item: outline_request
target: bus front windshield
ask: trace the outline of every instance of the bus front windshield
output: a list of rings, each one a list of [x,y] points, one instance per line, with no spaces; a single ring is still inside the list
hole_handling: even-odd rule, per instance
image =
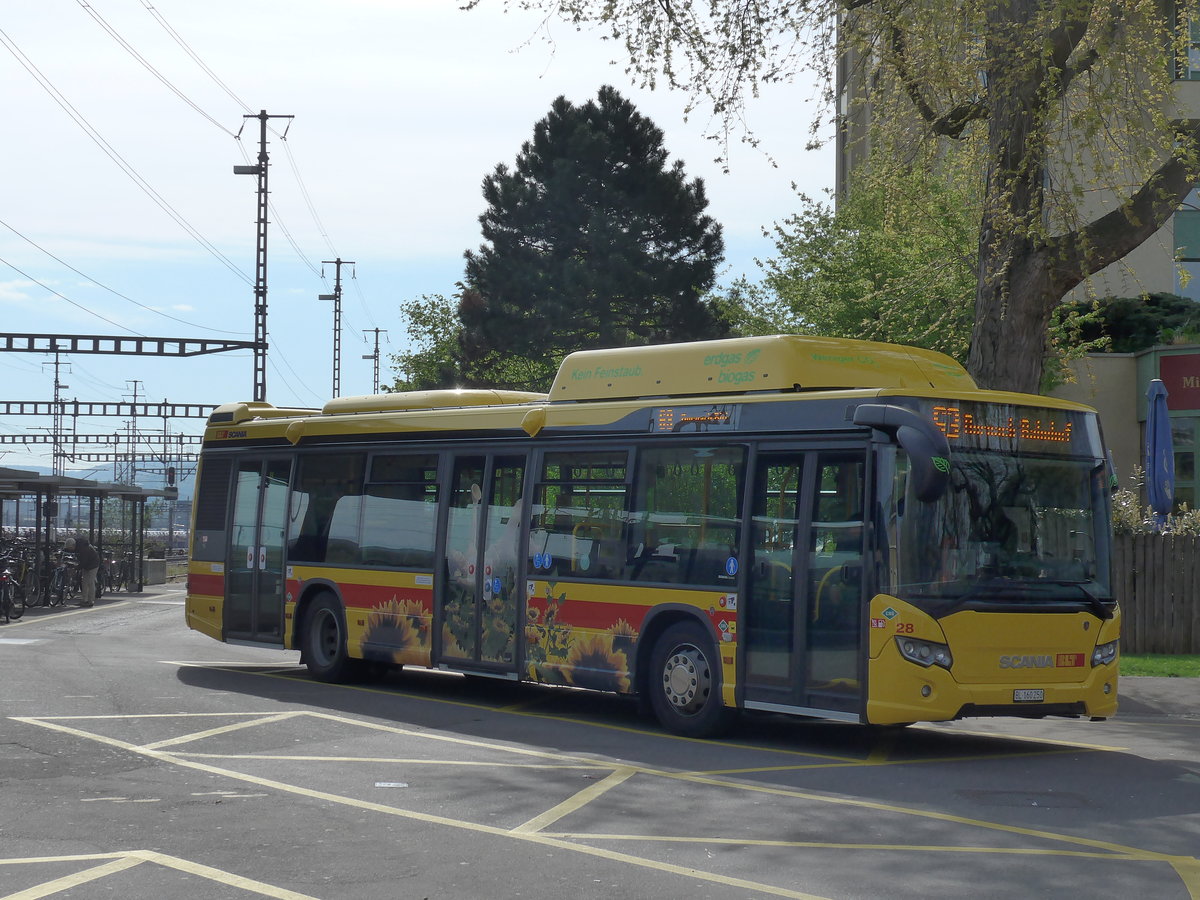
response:
[[[904,453],[898,453],[893,485],[891,573],[896,595],[931,608],[952,604],[1080,602],[1091,605],[1110,599],[1107,473],[1104,462],[1080,457],[1020,455],[981,449],[955,449],[949,486],[941,499],[931,503],[920,503],[906,488]]]

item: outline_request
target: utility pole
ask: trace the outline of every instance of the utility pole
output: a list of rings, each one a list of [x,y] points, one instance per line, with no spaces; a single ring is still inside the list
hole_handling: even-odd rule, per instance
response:
[[[335,265],[335,285],[333,294],[318,295],[318,299],[324,301],[332,301],[334,306],[333,345],[333,360],[332,397],[340,397],[341,341],[341,269],[343,265],[354,265],[354,261],[346,261],[338,258],[332,261],[322,261],[322,265],[329,264]]]
[[[126,384],[132,386],[132,397],[131,402],[132,418],[127,424],[128,464],[128,479],[126,483],[131,485],[136,483],[136,451],[137,419],[138,390],[142,382],[138,380],[127,380]]]
[[[52,451],[52,472],[54,476],[61,476],[65,474],[65,452],[62,448],[63,440],[63,427],[64,409],[61,392],[70,386],[60,381],[61,363],[59,350],[55,348],[54,370],[52,434],[53,438]]]
[[[261,109],[260,114],[246,114],[243,119],[258,118],[260,123],[260,135],[258,164],[253,166],[233,166],[234,174],[257,175],[257,229],[256,236],[255,295],[254,369],[253,400],[260,402],[266,401],[267,306],[267,270],[268,156],[266,148],[267,123],[270,118],[294,118],[290,115],[272,115]]]
[[[373,393],[378,395],[380,387],[379,369],[380,349],[379,337],[381,333],[386,334],[387,330],[376,328],[367,330],[374,333],[374,353],[363,355],[362,359],[373,359],[374,363],[373,368]]]

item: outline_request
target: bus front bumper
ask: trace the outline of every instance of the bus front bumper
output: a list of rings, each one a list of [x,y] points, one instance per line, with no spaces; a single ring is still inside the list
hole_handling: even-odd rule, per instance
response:
[[[893,650],[887,650],[869,663],[869,694],[867,706],[867,721],[872,724],[897,724],[924,721],[944,721],[977,716],[1006,716],[1032,718],[1059,716],[1106,718],[1116,714],[1118,668],[1116,662],[1091,668],[1083,680],[1072,682],[1050,681],[1044,684],[1012,683],[958,683],[951,671],[937,666],[922,667],[906,660]]]

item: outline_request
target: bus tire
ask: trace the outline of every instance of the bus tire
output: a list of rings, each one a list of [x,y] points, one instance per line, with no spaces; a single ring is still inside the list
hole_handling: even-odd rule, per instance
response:
[[[694,621],[682,621],[669,626],[654,643],[647,687],[652,708],[661,725],[670,732],[689,737],[706,737],[718,735],[729,728],[735,716],[735,711],[724,706],[722,701],[720,661],[714,643],[700,624]]]
[[[332,593],[325,592],[314,598],[305,616],[304,641],[302,657],[310,673],[316,680],[329,683],[337,683],[351,680],[356,673],[356,661],[350,658],[347,648],[345,619],[340,604]]]

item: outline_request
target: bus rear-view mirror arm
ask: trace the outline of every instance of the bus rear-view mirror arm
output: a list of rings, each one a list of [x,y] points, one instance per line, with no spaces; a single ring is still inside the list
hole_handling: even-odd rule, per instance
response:
[[[950,451],[946,436],[932,421],[907,408],[889,404],[862,404],[853,411],[854,424],[876,428],[892,436],[910,458],[910,476],[913,480],[914,494],[922,502],[930,503],[939,499],[948,487],[950,470]]]

